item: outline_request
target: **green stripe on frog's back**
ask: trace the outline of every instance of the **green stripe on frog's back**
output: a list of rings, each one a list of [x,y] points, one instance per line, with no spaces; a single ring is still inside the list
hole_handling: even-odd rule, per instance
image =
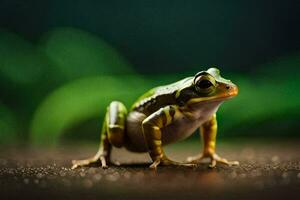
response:
[[[133,105],[131,109],[132,110],[138,111],[148,115],[165,106],[173,104],[173,105],[177,104],[176,97],[180,92],[183,89],[192,85],[193,77],[189,77],[168,85],[162,86],[157,87],[150,90],[139,98]]]

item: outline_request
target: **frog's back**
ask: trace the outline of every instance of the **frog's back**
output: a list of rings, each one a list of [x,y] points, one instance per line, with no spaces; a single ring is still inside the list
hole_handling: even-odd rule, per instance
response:
[[[133,105],[131,109],[133,111],[137,111],[143,113],[148,116],[148,115],[165,106],[169,105],[173,105],[177,104],[175,95],[177,91],[185,85],[191,84],[192,78],[193,77],[188,77],[177,82],[167,85],[157,87],[150,90],[139,98],[138,99]]]

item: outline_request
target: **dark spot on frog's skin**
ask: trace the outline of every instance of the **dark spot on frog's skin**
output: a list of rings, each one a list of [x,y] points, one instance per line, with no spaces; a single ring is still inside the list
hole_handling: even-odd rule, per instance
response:
[[[229,84],[228,86],[227,84],[226,89],[229,90],[230,88]]]
[[[172,118],[172,120],[175,114],[175,108],[172,106],[170,106],[170,108],[169,113]]]

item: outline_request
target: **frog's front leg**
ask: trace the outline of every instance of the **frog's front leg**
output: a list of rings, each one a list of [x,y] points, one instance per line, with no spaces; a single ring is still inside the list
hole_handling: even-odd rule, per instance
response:
[[[112,101],[108,107],[103,124],[99,149],[95,156],[91,158],[86,159],[82,160],[73,160],[72,162],[73,164],[72,169],[79,167],[86,166],[90,166],[91,164],[98,163],[104,168],[108,167],[107,165],[110,160],[110,156],[112,145],[116,147],[122,147],[124,143],[124,137],[125,123],[127,112],[126,107],[122,103],[117,101]]]
[[[219,156],[215,153],[216,138],[217,132],[217,125],[216,114],[214,114],[212,118],[208,121],[203,124],[200,128],[201,135],[203,143],[203,153],[200,154],[196,156],[190,157],[187,158],[187,161],[193,163],[197,163],[201,162],[204,158],[209,158],[211,161],[210,167],[215,167],[217,162],[231,166],[234,165],[239,165],[239,161],[229,161],[226,159]]]
[[[169,165],[190,166],[194,166],[194,164],[189,163],[181,163],[170,160],[165,154],[162,147],[162,133],[163,135],[162,129],[172,123],[176,112],[180,112],[177,108],[176,106],[165,106],[167,107],[162,108],[149,116],[144,120],[142,124],[144,137],[148,147],[149,153],[153,162],[150,166],[150,168],[154,168],[155,170],[158,165]]]

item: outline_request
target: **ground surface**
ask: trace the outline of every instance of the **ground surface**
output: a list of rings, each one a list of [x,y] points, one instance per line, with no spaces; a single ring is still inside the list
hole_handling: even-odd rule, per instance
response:
[[[147,155],[130,154],[122,150],[113,151],[113,159],[118,159],[122,166],[113,166],[106,170],[96,167],[71,170],[70,166],[71,160],[93,155],[96,150],[97,146],[65,146],[53,149],[37,148],[2,148],[0,154],[0,199],[78,199],[197,199],[278,199],[289,198],[300,199],[300,150],[299,141],[267,141],[261,142],[244,140],[243,142],[237,141],[222,143],[218,145],[218,153],[227,158],[241,161],[239,167],[230,167],[218,165],[215,169],[208,169],[206,164],[195,168],[171,167],[160,167],[156,172],[148,169],[150,161]],[[177,160],[183,160],[186,156],[196,154],[200,146],[195,142],[178,144],[165,149],[170,157]]]

